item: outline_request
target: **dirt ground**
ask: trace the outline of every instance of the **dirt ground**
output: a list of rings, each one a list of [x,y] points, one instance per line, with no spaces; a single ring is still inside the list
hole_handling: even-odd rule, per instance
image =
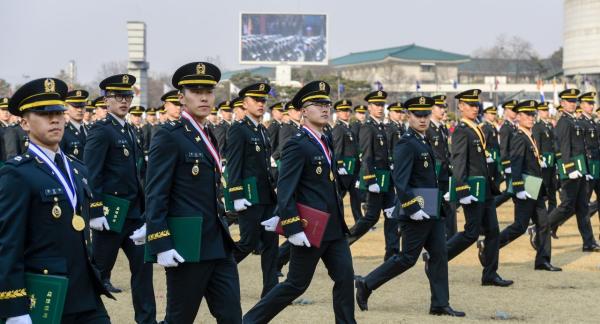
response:
[[[499,313],[508,314],[510,322],[547,323],[598,323],[600,316],[600,253],[581,253],[582,242],[576,225],[575,216],[559,229],[560,238],[553,241],[553,254],[552,263],[563,268],[563,272],[555,273],[533,270],[534,251],[526,234],[500,251],[500,261],[499,274],[505,278],[515,280],[515,284],[508,288],[484,287],[480,285],[482,267],[477,260],[477,252],[475,245],[449,263],[450,288],[450,303],[456,309],[466,311],[467,317],[463,319],[428,316],[430,293],[423,262],[419,261],[413,268],[375,291],[369,299],[369,312],[361,312],[356,305],[356,318],[358,323],[472,323],[501,321],[495,317]],[[320,262],[311,285],[302,298],[312,300],[314,304],[289,306],[274,319],[272,323],[334,323],[331,292],[333,285],[327,274],[325,267]],[[378,227],[352,246],[355,273],[364,275],[382,263],[384,248],[382,219]],[[113,323],[133,323],[133,318],[127,261],[121,252],[112,276],[114,285],[123,288],[124,292],[116,295],[117,301],[104,299]],[[259,299],[261,281],[259,256],[250,256],[239,265],[243,313],[249,310]],[[154,284],[157,306],[157,320],[164,319],[166,294],[164,270],[159,266],[155,266]],[[501,230],[510,224],[513,218],[513,204],[509,201],[498,209]],[[215,323],[204,301],[195,323]],[[592,219],[595,236],[599,234],[598,215]],[[459,231],[464,223],[464,216],[459,211],[458,220]],[[353,224],[346,200],[347,224]],[[238,227],[232,227],[232,232],[237,239]]]

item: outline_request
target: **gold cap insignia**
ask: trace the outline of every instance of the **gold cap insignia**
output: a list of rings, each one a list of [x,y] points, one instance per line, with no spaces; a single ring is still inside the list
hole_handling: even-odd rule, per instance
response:
[[[126,73],[125,75],[123,75],[122,79],[122,83],[127,84],[129,83],[129,77]]]
[[[198,63],[196,67],[196,74],[199,75],[204,75],[205,73],[205,65],[202,63]]]
[[[259,91],[264,91],[265,89],[265,84],[262,84],[262,82],[259,86]]]
[[[535,104],[533,100],[531,101],[530,102],[531,107],[532,106],[536,105]]]
[[[415,198],[421,208],[423,209],[424,207],[425,202],[423,197],[422,196],[419,196],[415,197]]]
[[[76,96],[80,97],[81,95],[82,97],[82,94],[80,90],[77,90],[76,92]]]
[[[55,81],[52,79],[46,79],[44,83],[44,86],[45,92],[55,92]]]
[[[474,95],[478,95],[478,92],[480,92],[476,89],[473,91]]]
[[[8,98],[3,98],[3,103],[7,103],[8,102]]]
[[[571,89],[570,93],[571,91],[571,94],[575,94],[575,89]]]
[[[325,91],[325,89],[326,87],[324,82],[320,82],[319,85],[319,90],[321,91]]]
[[[425,104],[426,100],[425,97],[420,97],[419,100],[419,104]]]
[[[378,91],[377,94],[377,96],[381,96],[379,97],[383,96],[382,91]]]
[[[346,103],[348,102],[344,99],[342,103],[344,105],[348,104]]]

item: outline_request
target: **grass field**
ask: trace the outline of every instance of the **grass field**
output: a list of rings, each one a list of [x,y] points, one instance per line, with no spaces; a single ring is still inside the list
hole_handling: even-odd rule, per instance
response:
[[[423,270],[424,263],[420,260],[413,268],[375,291],[369,300],[369,312],[361,312],[356,306],[356,318],[358,323],[462,323],[497,322],[496,313],[508,314],[510,322],[547,323],[600,323],[600,253],[581,253],[582,242],[576,225],[575,216],[559,229],[560,238],[553,241],[553,264],[563,268],[563,272],[555,273],[532,270],[535,251],[531,248],[527,234],[523,236],[500,251],[500,275],[507,279],[515,279],[515,284],[510,288],[481,287],[480,282],[482,268],[477,259],[477,252],[475,245],[449,263],[450,288],[450,300],[452,307],[467,312],[467,317],[463,319],[429,316],[428,312],[430,295],[428,282]],[[302,297],[315,302],[310,305],[294,305],[287,308],[274,319],[272,323],[334,323],[331,295],[332,283],[327,274],[325,267],[320,263],[310,287]],[[133,323],[133,313],[129,284],[129,274],[127,261],[121,252],[112,276],[114,285],[123,288],[124,292],[116,295],[117,301],[105,299],[105,303],[113,323]],[[355,273],[363,275],[382,263],[384,248],[383,227],[382,223],[352,246]],[[243,312],[247,311],[258,301],[261,289],[260,256],[250,256],[239,265]],[[163,319],[166,301],[165,278],[163,268],[155,265],[154,282],[157,306],[157,320]],[[509,201],[498,209],[501,230],[510,224],[513,218],[513,204]],[[204,301],[195,323],[214,323]],[[598,219],[596,215],[592,220],[595,235],[598,236]],[[459,230],[463,227],[464,217],[460,212],[458,216]],[[346,200],[348,225],[353,224]],[[232,232],[237,240],[238,227],[232,227]]]

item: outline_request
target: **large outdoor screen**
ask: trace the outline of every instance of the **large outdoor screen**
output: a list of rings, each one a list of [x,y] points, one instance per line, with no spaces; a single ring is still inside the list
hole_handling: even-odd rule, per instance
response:
[[[268,63],[275,64],[285,62],[292,64],[327,64],[327,32],[326,15],[320,14],[270,14],[242,13],[241,18],[240,62],[250,64],[261,64]]]

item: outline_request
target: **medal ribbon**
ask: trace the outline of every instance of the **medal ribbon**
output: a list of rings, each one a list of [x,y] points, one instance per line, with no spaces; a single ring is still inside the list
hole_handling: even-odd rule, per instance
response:
[[[203,141],[208,148],[210,153],[215,161],[216,166],[217,165],[220,172],[221,174],[223,171],[221,165],[221,160],[218,152],[214,147],[208,137],[208,136],[191,116],[185,111],[181,112],[181,116],[189,121],[195,129],[199,132],[201,136]]]
[[[486,148],[486,142],[482,132],[477,125],[476,125],[471,121],[465,118],[462,119],[462,121],[466,124],[472,129],[474,130],[476,134],[479,138],[482,144],[484,151]]]
[[[328,162],[331,168],[331,159],[330,152],[326,145],[321,140],[309,127],[305,126],[303,126],[303,129],[311,136],[315,139],[316,139],[319,144],[321,148],[321,149],[325,155]]]
[[[64,189],[67,194],[70,203],[73,209],[74,213],[76,212],[77,196],[75,186],[72,175],[70,166],[66,157],[64,153],[61,153],[62,158],[67,172],[71,186],[69,184],[66,180],[53,161],[51,161],[47,155],[36,145],[34,143],[30,142],[29,148],[34,154],[45,162],[52,170]]]
[[[519,128],[522,132],[523,131],[530,141],[532,145],[534,150],[534,154],[538,162],[538,164],[542,164],[539,162],[541,161],[538,149],[535,141],[531,136],[529,131],[519,126]]]

